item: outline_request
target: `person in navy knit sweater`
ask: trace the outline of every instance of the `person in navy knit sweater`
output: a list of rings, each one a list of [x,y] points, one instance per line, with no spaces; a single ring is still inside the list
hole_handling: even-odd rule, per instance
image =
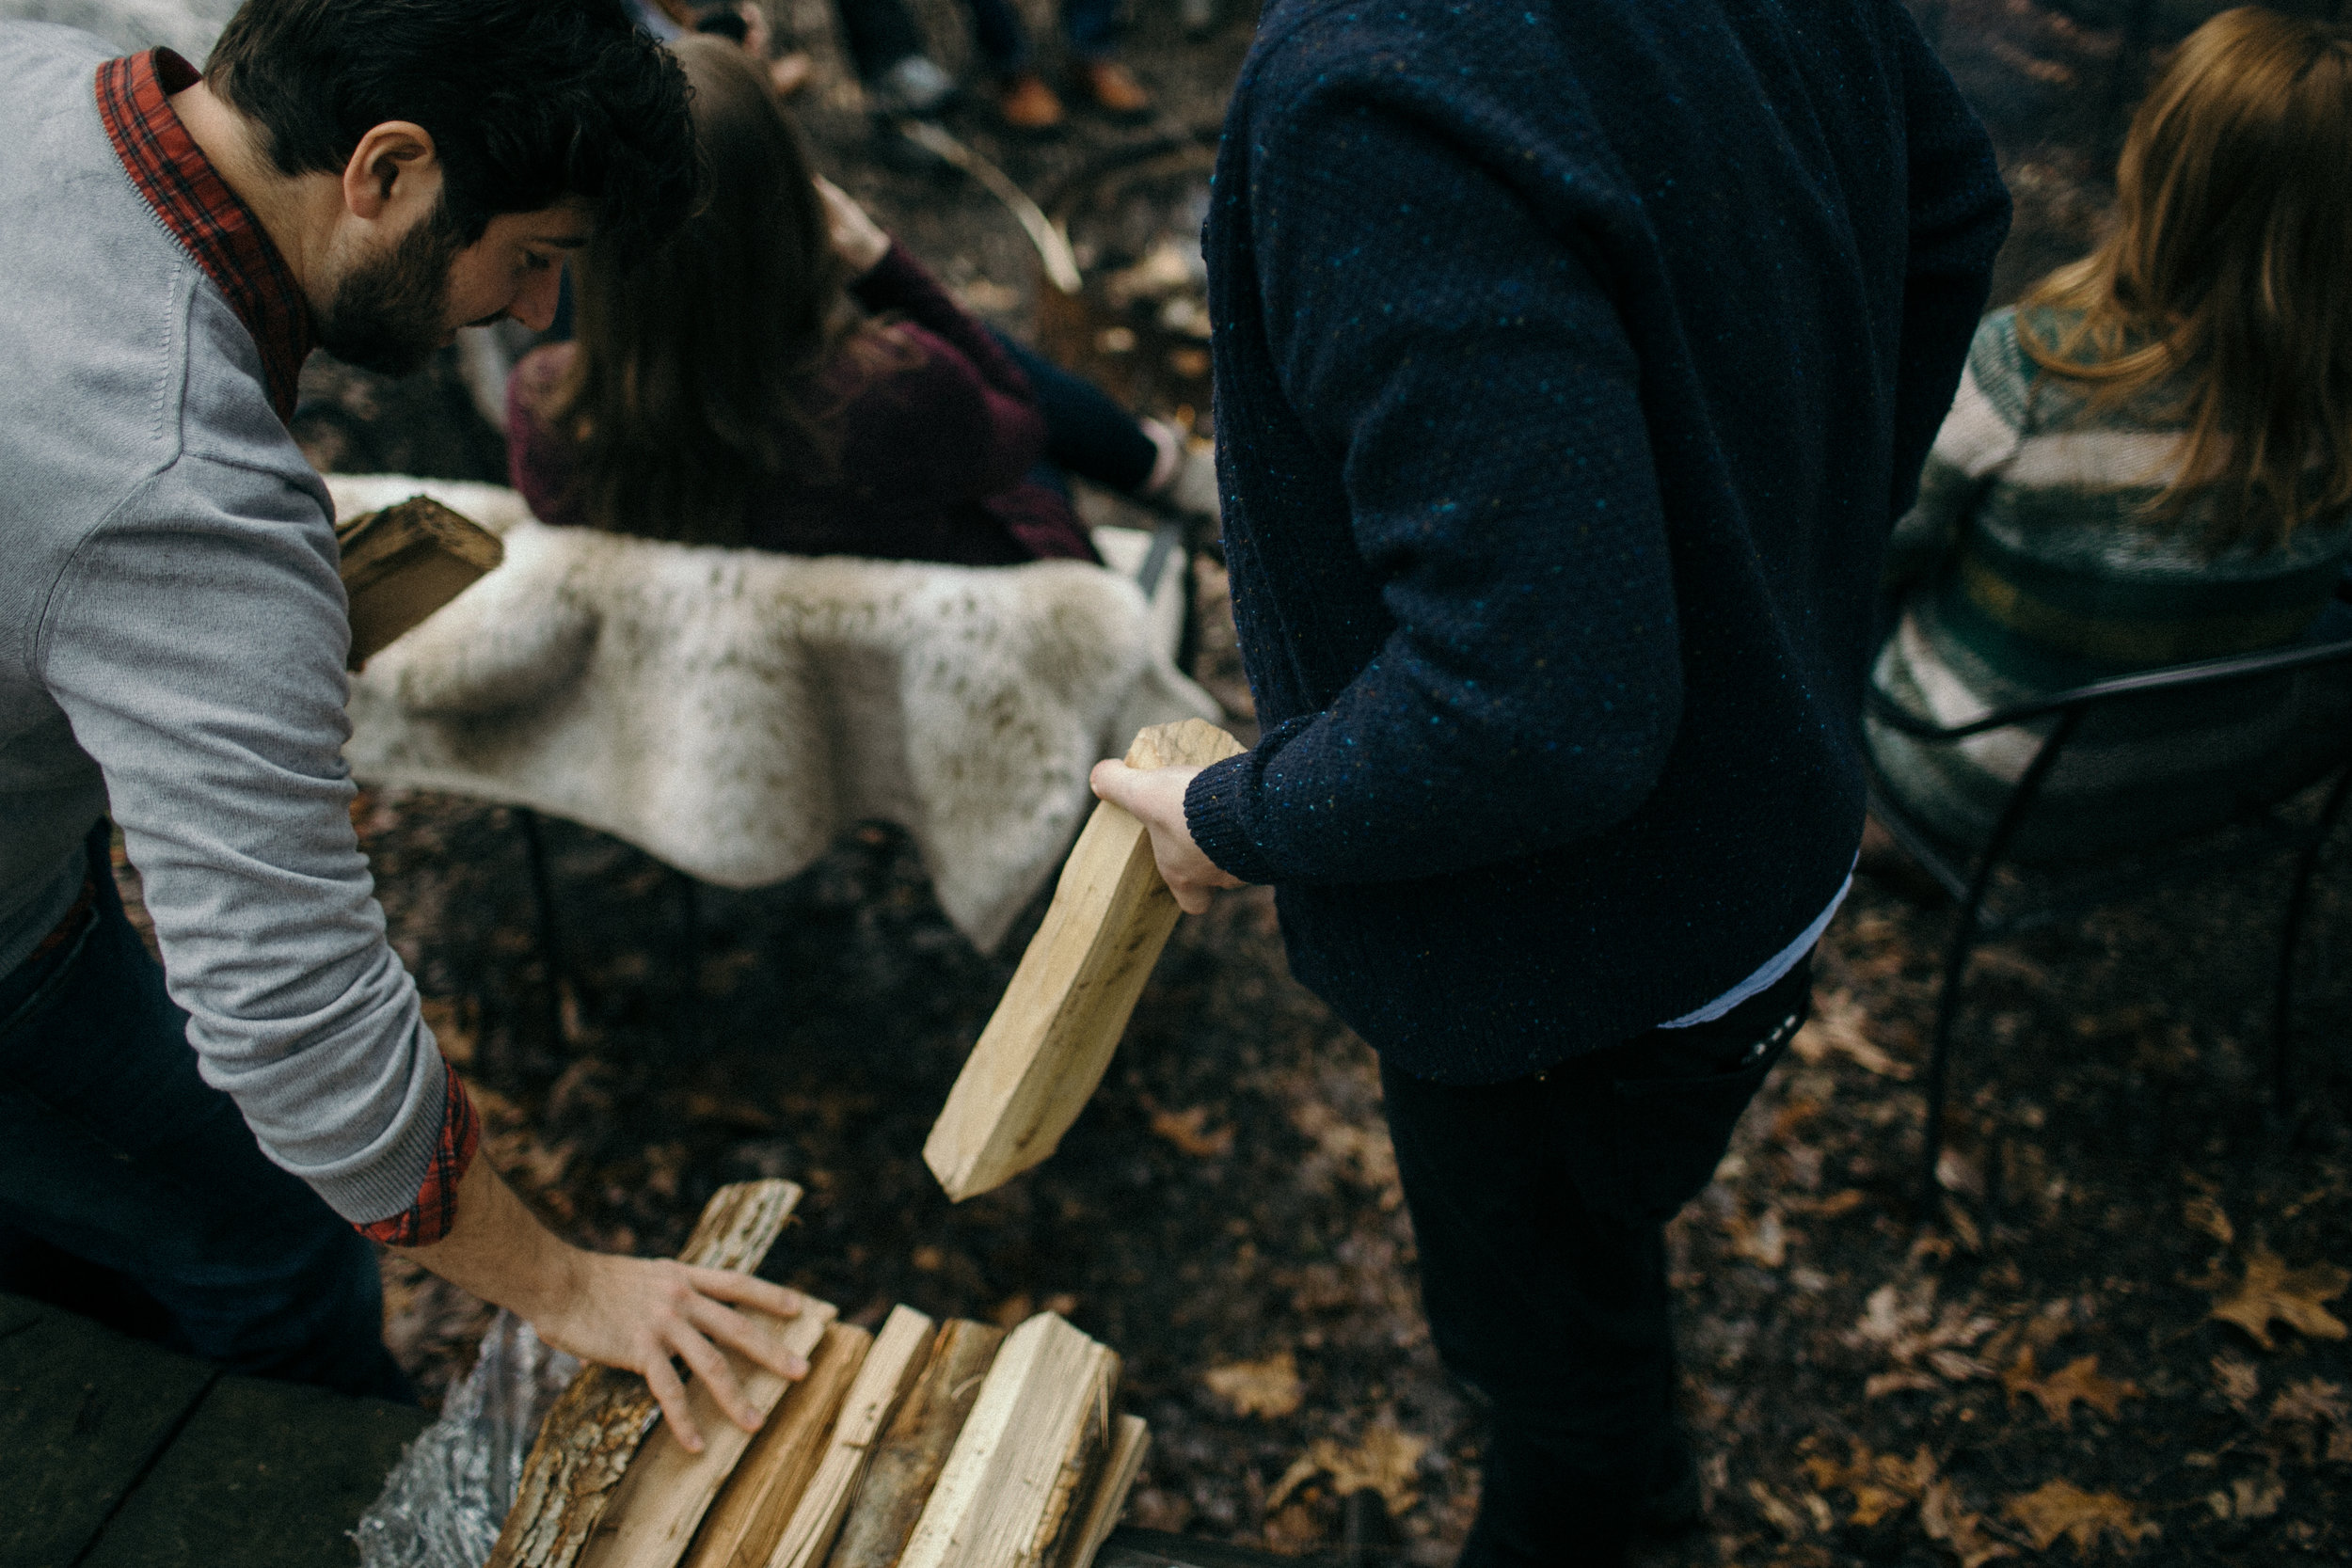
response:
[[[1275,884],[1293,970],[1376,1049],[1438,1348],[1492,1402],[1482,1505],[1465,1563],[1614,1563],[1638,1527],[1695,1520],[1689,1451],[1675,1430],[1661,1224],[1705,1184],[1739,1115],[1805,1015],[1809,954],[1850,877],[1865,813],[1859,717],[1883,550],[1957,382],[2010,212],[1987,139],[1898,0],[1526,0],[1509,6],[1271,0],[1230,107],[1206,235],[1225,533],[1242,647],[1264,735],[1253,751],[1201,770],[1098,768],[1096,789],[1143,816],[1180,903],[1243,881]]]

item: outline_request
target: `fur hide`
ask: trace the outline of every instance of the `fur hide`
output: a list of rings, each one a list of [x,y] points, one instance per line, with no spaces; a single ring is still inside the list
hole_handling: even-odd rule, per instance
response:
[[[991,951],[1065,852],[1091,802],[1086,774],[1145,725],[1219,710],[1170,660],[1182,615],[1183,552],[1170,555],[1151,601],[1121,573],[1067,561],[988,569],[685,546],[537,524],[509,489],[391,476],[334,476],[327,481],[344,515],[427,494],[504,537],[506,562],[373,659],[351,685],[348,764],[362,782],[447,790],[554,814],[609,832],[706,881],[739,889],[775,883],[803,870],[849,825],[872,818],[899,824],[914,837],[948,918],[983,951]],[[1149,536],[1110,529],[1097,531],[1105,560],[1140,562]]]

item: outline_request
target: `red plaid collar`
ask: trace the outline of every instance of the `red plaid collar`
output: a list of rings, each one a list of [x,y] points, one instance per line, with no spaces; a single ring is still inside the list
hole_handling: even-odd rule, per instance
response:
[[[169,48],[156,48],[147,53],[113,59],[99,66],[94,86],[100,115],[124,169],[166,227],[224,293],[260,348],[271,404],[282,421],[294,415],[299,372],[315,341],[308,303],[282,257],[252,212],[219,177],[168,102],[168,96],[196,84],[200,73]]]

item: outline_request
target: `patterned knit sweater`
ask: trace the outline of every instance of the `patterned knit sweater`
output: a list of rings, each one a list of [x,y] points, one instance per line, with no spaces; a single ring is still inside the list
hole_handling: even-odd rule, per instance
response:
[[[2178,387],[2161,387],[2122,407],[2092,408],[2080,385],[2042,370],[2021,346],[2014,309],[1996,311],[1980,323],[1957,398],[1924,467],[1918,502],[1897,527],[1889,576],[1909,587],[1899,623],[1874,667],[1873,681],[1910,710],[1943,723],[1964,722],[2006,704],[2143,669],[2276,646],[2302,636],[2328,603],[2352,546],[2352,515],[2328,516],[2298,527],[2284,543],[2209,547],[2214,501],[2200,498],[2175,524],[2153,521],[2146,511],[2173,475],[2183,435]],[[2328,682],[2282,678],[2203,695],[2168,697],[2096,714],[2054,772],[2018,848],[2031,858],[2086,852],[2184,832],[2225,817],[2246,793],[2288,787],[2306,767],[2303,736],[2333,707]],[[2050,722],[2001,729],[1956,745],[1920,743],[1873,721],[1867,731],[1874,758],[1897,799],[1952,839],[1980,843]],[[2058,342],[2070,319],[2042,310],[2030,323],[2039,341]]]

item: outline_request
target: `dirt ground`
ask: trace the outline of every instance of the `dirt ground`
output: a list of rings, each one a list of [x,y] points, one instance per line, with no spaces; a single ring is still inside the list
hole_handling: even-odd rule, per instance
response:
[[[893,1304],[1008,1321],[1050,1305],[1126,1356],[1125,1400],[1155,1431],[1132,1522],[1305,1554],[1334,1544],[1344,1492],[1377,1489],[1395,1518],[1405,1561],[1449,1562],[1475,1507],[1480,1426],[1430,1349],[1370,1052],[1287,975],[1268,895],[1245,891],[1179,927],[1103,1091],[1049,1165],[991,1196],[950,1208],[919,1161],[923,1136],[1040,911],[991,958],[949,927],[901,835],[862,827],[790,884],[749,895],[698,889],[630,847],[560,822],[545,825],[556,887],[551,934],[533,912],[520,826],[506,810],[429,794],[371,793],[355,810],[397,942],[485,1113],[488,1154],[567,1236],[606,1248],[668,1252],[715,1185],[753,1176],[788,1176],[808,1193],[772,1269],[869,1323]],[[2352,982],[2332,960],[2352,925],[2342,839],[2323,863],[2296,1019],[2297,1112],[2265,1117],[2270,983],[2286,867],[2274,857],[1980,956],[1970,974],[1939,1208],[1923,1226],[1910,1212],[1921,1140],[1920,1074],[1947,912],[1864,880],[1823,944],[1816,1022],[1750,1114],[1716,1181],[1673,1227],[1689,1416],[1704,1463],[1708,1528],[1655,1556],[1657,1564],[2270,1563],[2352,1559],[2352,1354],[2340,1318],[2352,1248],[2352,1142],[2338,1049],[2352,1023]],[[1959,0],[1937,7],[1944,51],[1995,133],[2020,205],[2003,295],[2096,233],[2114,131],[2153,51],[2212,8],[2169,3],[2137,35],[2122,4]],[[921,166],[870,134],[818,4],[788,15],[820,65],[804,114],[828,165],[977,308],[1011,326],[1057,331],[1106,377],[1164,412],[1207,413],[1176,294],[1072,323],[1041,309],[1033,255],[1004,211],[963,177]],[[1186,40],[1168,7],[1140,7],[1132,58],[1163,97],[1159,120],[1016,142],[968,108],[949,124],[1072,221],[1099,274],[1136,262],[1198,202],[1197,133],[1212,125],[1248,38],[1248,17]],[[310,379],[313,447],[340,466],[495,478],[498,453],[448,368],[394,388],[322,364]],[[485,1309],[402,1264],[387,1262],[394,1347],[431,1391],[468,1363]],[[1242,705],[1214,564],[1200,562],[1203,676]],[[925,11],[951,67],[968,63],[951,8]]]

